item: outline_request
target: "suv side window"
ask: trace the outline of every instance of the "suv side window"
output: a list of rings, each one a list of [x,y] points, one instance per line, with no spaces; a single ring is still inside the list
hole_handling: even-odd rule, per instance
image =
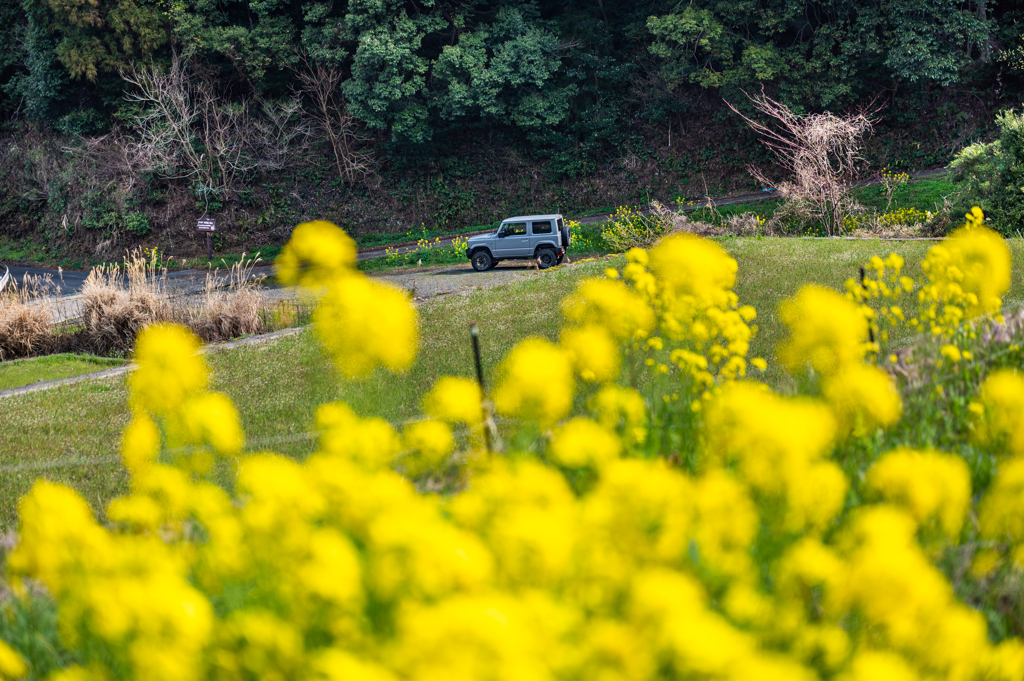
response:
[[[500,233],[503,236],[526,235],[526,222],[522,223],[507,223],[502,226]]]
[[[550,221],[544,221],[542,222],[532,222],[532,233],[536,235],[539,234],[552,234],[552,225]]]

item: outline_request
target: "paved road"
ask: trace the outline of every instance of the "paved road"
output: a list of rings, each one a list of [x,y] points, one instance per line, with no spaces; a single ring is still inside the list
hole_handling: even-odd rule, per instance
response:
[[[65,295],[79,291],[89,272],[77,271],[61,271],[42,268],[10,266],[10,272],[13,280],[20,286],[23,282],[26,275],[36,278],[42,279],[49,277],[58,290],[60,294]]]
[[[62,295],[73,295],[80,290],[89,272],[65,270],[61,271],[42,268],[12,267],[10,269],[12,277],[20,284],[26,274],[36,277],[50,276]],[[711,205],[720,206],[759,202],[776,198],[770,191],[761,193],[722,197],[712,197],[698,200],[692,205],[683,207],[683,211],[691,211]],[[192,282],[181,288],[195,288],[204,285],[207,270],[185,270],[167,274],[167,280],[183,279]],[[382,257],[387,251],[386,247],[360,251],[357,258],[361,261]],[[943,169],[934,169],[911,174],[912,179],[923,179],[945,175],[947,171]],[[610,214],[600,214],[581,218],[577,221],[582,224],[594,224],[608,221]],[[418,246],[414,243],[395,245],[393,252],[401,254],[417,250]],[[270,265],[253,270],[257,276],[268,276],[271,272]],[[456,237],[453,235],[442,239],[437,243],[441,246],[449,246]],[[878,184],[878,180],[867,180],[855,183],[855,187]],[[514,266],[504,266],[495,271],[507,274],[507,270],[520,269]],[[493,230],[478,231],[457,235],[463,238],[470,235],[487,233]],[[452,269],[452,273],[456,272],[468,274],[472,272],[467,268]],[[227,271],[222,271],[218,276],[227,277]]]
[[[21,285],[26,275],[41,279],[49,278],[60,295],[73,295],[79,292],[90,272],[27,267],[10,266],[11,278]],[[196,293],[204,288],[208,270],[185,270],[170,272],[159,277],[170,287],[174,288],[176,293]],[[250,277],[266,277],[272,275],[272,265],[268,264],[251,269]],[[229,268],[216,271],[217,277],[227,283],[231,275]]]

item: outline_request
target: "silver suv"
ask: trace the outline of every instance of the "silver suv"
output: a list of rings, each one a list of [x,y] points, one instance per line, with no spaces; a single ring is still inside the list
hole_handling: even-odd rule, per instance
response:
[[[466,255],[470,260],[474,269],[478,271],[488,270],[501,260],[512,259],[536,259],[540,268],[547,268],[561,263],[571,241],[571,234],[560,214],[518,216],[505,219],[495,233],[470,237],[467,241]]]

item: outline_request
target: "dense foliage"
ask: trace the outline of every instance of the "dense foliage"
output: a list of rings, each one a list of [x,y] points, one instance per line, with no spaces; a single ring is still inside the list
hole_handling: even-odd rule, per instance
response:
[[[580,2],[513,1],[489,3],[383,0],[300,2],[296,0],[176,0],[167,4],[150,0],[2,0],[0,10],[6,39],[0,43],[0,110],[76,132],[99,132],[132,113],[121,97],[120,71],[139,63],[168,64],[172,52],[192,57],[202,68],[212,70],[221,90],[234,96],[257,92],[275,99],[291,94],[295,71],[313,63],[342,69],[342,89],[354,115],[366,126],[384,131],[395,142],[421,143],[474,125],[514,132],[545,148],[572,140],[583,145],[614,143],[631,115],[654,119],[692,106],[691,93],[702,91],[736,98],[739,88],[773,87],[784,101],[804,110],[848,107],[888,91],[956,85],[987,87],[999,74],[1001,84],[1015,73],[1013,50],[1020,45],[1016,5],[973,0],[859,1],[733,3],[708,0],[682,5],[661,0]]]

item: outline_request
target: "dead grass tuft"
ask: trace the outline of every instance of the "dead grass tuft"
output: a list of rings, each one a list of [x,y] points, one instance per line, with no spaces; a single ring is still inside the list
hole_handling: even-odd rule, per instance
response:
[[[12,280],[0,295],[0,361],[50,352],[56,344],[54,325],[55,299],[57,288],[50,278],[37,278],[27,275],[20,287]]]
[[[651,203],[651,213],[663,225],[667,234],[676,233],[689,233],[701,236],[746,236],[769,235],[774,234],[773,224],[766,222],[753,212],[735,214],[725,219],[716,211],[714,205],[709,203],[709,207],[723,224],[717,224],[692,220],[682,211],[675,211],[656,201]]]
[[[196,304],[188,305],[177,311],[180,321],[190,327],[199,337],[208,342],[218,341],[261,333],[267,330],[263,312],[267,302],[261,288],[262,278],[252,278],[252,270],[258,259],[236,263],[231,268],[226,288],[216,270],[207,274],[205,290]]]
[[[128,255],[122,264],[102,265],[92,270],[81,290],[84,327],[81,336],[88,349],[98,354],[125,353],[133,347],[136,335],[145,325],[172,319],[172,310],[164,294],[155,261],[144,258],[138,250]]]

